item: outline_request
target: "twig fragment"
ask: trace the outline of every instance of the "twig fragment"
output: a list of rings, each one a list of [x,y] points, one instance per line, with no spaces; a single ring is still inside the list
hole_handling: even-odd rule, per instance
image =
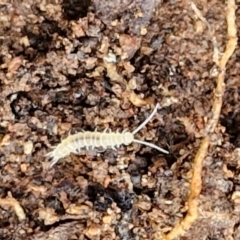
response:
[[[224,81],[226,64],[232,55],[236,47],[237,43],[237,33],[235,21],[236,17],[235,16],[236,5],[234,0],[228,0],[227,3],[226,17],[227,25],[227,35],[228,39],[227,44],[225,51],[222,56],[219,60],[213,59],[213,60],[217,65],[220,70],[216,80],[217,85],[215,89],[214,99],[212,109],[212,119],[210,119],[206,127],[206,134],[203,138],[200,145],[193,162],[193,175],[191,181],[190,190],[190,194],[188,198],[187,203],[188,211],[186,217],[181,220],[168,234],[164,236],[164,240],[171,240],[176,238],[184,234],[192,225],[198,217],[199,213],[198,204],[199,200],[199,196],[201,192],[202,186],[202,172],[203,162],[207,154],[210,143],[210,135],[214,132],[218,122],[222,106],[223,97],[225,88],[225,84]],[[205,18],[203,18],[200,12],[196,7],[195,4],[191,4],[198,17],[211,29]]]
[[[195,157],[193,164],[193,174],[191,182],[190,190],[190,194],[188,199],[187,202],[188,211],[186,217],[172,229],[172,231],[165,236],[165,240],[170,240],[175,238],[178,236],[183,234],[188,230],[198,217],[198,198],[200,194],[202,187],[202,181],[201,177],[202,173],[202,165],[208,150],[209,144],[209,138],[207,135],[202,141],[200,146]]]
[[[12,197],[10,193],[8,194],[10,195],[5,198],[0,198],[0,206],[4,208],[5,207],[12,207],[14,210],[17,216],[20,221],[26,219],[26,216],[24,211],[20,204],[16,199]]]
[[[232,55],[237,45],[237,30],[235,22],[236,19],[235,14],[236,7],[235,2],[234,0],[228,0],[227,9],[226,9],[227,31],[227,35],[228,39],[226,48],[224,53],[219,61],[218,68],[219,66],[219,73],[216,80],[217,85],[215,89],[215,95],[214,93],[215,98],[213,103],[212,112],[212,118],[209,122],[206,128],[207,133],[212,133],[215,129],[218,122],[222,106],[224,92],[225,90],[225,84],[224,79],[225,75],[226,65],[228,61]]]

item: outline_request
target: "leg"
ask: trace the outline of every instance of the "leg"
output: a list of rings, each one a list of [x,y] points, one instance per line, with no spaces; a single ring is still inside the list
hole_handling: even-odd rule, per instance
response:
[[[116,151],[117,151],[117,150],[113,145],[111,148]]]

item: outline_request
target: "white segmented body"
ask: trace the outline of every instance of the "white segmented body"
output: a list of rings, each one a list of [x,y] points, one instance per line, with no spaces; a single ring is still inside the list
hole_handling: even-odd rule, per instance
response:
[[[53,151],[46,154],[46,156],[52,158],[50,166],[51,167],[58,162],[58,160],[67,156],[71,153],[75,153],[76,154],[82,150],[80,149],[86,148],[87,150],[96,148],[101,147],[105,149],[107,148],[111,148],[115,149],[115,147],[119,147],[121,144],[128,145],[134,142],[146,145],[165,153],[169,152],[153,144],[140,140],[134,139],[134,134],[141,130],[150,120],[156,112],[158,107],[158,103],[154,110],[151,114],[138,128],[133,131],[133,133],[125,131],[121,133],[117,132],[116,133],[112,132],[106,132],[106,130],[103,132],[89,132],[89,131],[77,133],[69,136],[61,141],[61,143],[56,146]]]
[[[82,132],[72,135],[71,135],[67,138],[62,140],[62,142],[51,152],[46,155],[47,156],[53,158],[51,163],[51,167],[52,166],[61,158],[68,156],[71,152],[76,153],[82,149],[82,148],[86,148],[87,150],[90,148],[96,148],[101,147],[105,149],[109,147],[119,147],[120,144],[128,145],[133,142],[134,138],[133,134],[129,132],[121,133],[115,133],[111,132],[107,133],[93,132],[86,131],[88,132]]]

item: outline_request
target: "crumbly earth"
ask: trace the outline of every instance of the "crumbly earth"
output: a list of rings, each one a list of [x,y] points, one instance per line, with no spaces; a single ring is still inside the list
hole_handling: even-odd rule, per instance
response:
[[[165,236],[187,215],[191,180],[194,167],[193,160],[201,142],[207,122],[212,118],[212,108],[218,70],[216,66],[216,55],[224,52],[227,40],[226,1],[210,0],[183,1],[139,0],[43,0],[0,0],[0,240],[54,240],[82,239],[91,240],[172,239]],[[240,86],[239,82],[240,68],[240,50],[238,46],[228,62],[225,78],[226,87],[220,116],[217,126],[211,136],[211,142],[203,162],[201,192],[198,198],[198,217],[187,230],[173,239],[186,240],[240,239]],[[148,141],[169,150],[170,154],[162,154],[148,147],[135,144],[120,147],[117,151],[110,149],[103,151],[84,151],[77,155],[73,154],[61,160],[51,168],[45,154],[51,151],[50,147],[59,144],[68,134],[84,130],[93,131],[97,126],[99,132],[109,127],[112,131],[128,129],[132,131],[148,116],[158,102],[161,107],[153,120],[137,134],[136,138]],[[240,13],[240,2],[237,0],[236,18]],[[240,31],[240,20],[236,28]]]

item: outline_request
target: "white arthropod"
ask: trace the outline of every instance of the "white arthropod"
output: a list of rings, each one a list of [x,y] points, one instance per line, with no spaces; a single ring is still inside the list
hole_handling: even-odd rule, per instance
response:
[[[81,151],[82,148],[86,148],[87,150],[96,148],[101,147],[105,149],[107,148],[111,148],[115,149],[115,147],[119,147],[121,144],[128,145],[134,142],[148,146],[156,149],[164,153],[168,154],[169,152],[151,143],[139,140],[134,138],[134,135],[144,127],[152,118],[156,114],[159,104],[157,104],[153,111],[147,119],[136,129],[132,133],[125,130],[121,133],[117,132],[111,132],[110,130],[108,133],[106,128],[103,132],[96,132],[98,131],[92,132],[87,131],[85,132],[80,132],[69,136],[61,141],[62,142],[55,147],[53,146],[54,150],[46,154],[46,156],[52,158],[52,160],[50,164],[50,168],[59,161],[58,160],[67,156],[71,153],[75,153],[76,154]]]

